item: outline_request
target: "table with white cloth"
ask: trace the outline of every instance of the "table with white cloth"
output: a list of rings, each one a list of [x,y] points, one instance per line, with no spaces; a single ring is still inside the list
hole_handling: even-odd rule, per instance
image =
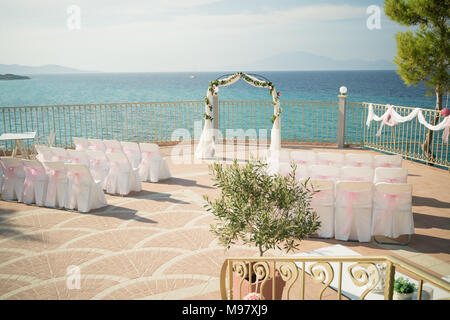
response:
[[[12,158],[17,156],[17,152],[20,151],[23,156],[27,159],[29,159],[30,158],[26,147],[23,140],[32,139],[34,139],[36,135],[36,132],[25,132],[21,133],[3,133],[0,137],[0,141],[10,141],[14,140],[14,146],[12,154]]]

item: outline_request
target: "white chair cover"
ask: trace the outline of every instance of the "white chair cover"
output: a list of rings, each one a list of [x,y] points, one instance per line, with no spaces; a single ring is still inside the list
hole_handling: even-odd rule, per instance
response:
[[[340,168],[336,166],[322,165],[310,165],[312,166],[308,166],[309,174],[311,179],[314,180],[338,180],[340,177]]]
[[[407,233],[409,235],[414,233],[414,225],[412,209],[412,185],[408,184],[377,183],[375,186],[373,208],[372,235],[382,235],[388,237],[396,238]]]
[[[350,181],[369,182],[373,182],[374,176],[374,169],[371,167],[354,167],[346,166],[341,168],[340,173],[341,171],[341,175],[340,180],[343,181]]]
[[[397,167],[401,168],[402,166],[402,156],[398,155],[375,155],[374,158],[374,162],[373,164],[374,168],[383,167]]]
[[[375,168],[375,170],[374,183],[378,183],[382,182],[387,183],[399,183],[406,184],[407,182],[408,170],[405,168],[393,168],[377,167],[379,168]]]
[[[75,150],[85,151],[89,149],[89,143],[88,139],[79,137],[72,137],[74,143],[76,147]]]
[[[89,150],[98,151],[105,151],[106,149],[105,144],[104,146],[103,140],[97,139],[88,139],[89,146],[88,147]]]
[[[106,155],[103,151],[98,151],[88,150],[85,152],[90,162],[89,168],[92,176],[96,181],[101,181],[103,189],[105,187],[104,183],[110,168],[109,161]]]
[[[292,151],[290,155],[290,159],[299,166],[300,165],[313,165],[317,164],[317,156],[316,152],[310,151]]]
[[[313,195],[311,206],[317,213],[321,225],[318,231],[318,236],[325,238],[330,238],[334,237],[335,222],[334,213],[334,193],[335,195],[334,186],[334,180],[310,180],[311,186],[312,184],[314,190],[319,191]]]
[[[52,151],[53,156],[51,161],[63,162],[66,163],[70,162],[70,159],[69,154],[68,154],[66,149],[57,147],[50,147],[51,153]]]
[[[335,238],[338,240],[357,240],[360,242],[369,242],[371,238],[372,208],[372,182],[342,182],[340,181],[336,183],[335,221]]]
[[[35,204],[39,206],[44,206],[47,192],[48,177],[44,167],[38,160],[22,160],[24,168],[25,176],[23,192],[23,202],[27,204]]]
[[[49,146],[41,145],[35,145],[35,148],[38,154],[37,153],[36,159],[40,161],[41,162],[52,161],[52,159],[54,155],[51,150]]]
[[[373,166],[373,157],[371,154],[355,153],[347,153],[345,156],[345,166],[352,167],[368,167],[372,168]]]
[[[142,158],[141,162],[138,167],[139,175],[143,181],[157,182],[163,180],[170,178],[171,176],[167,161],[160,155],[159,147],[157,144],[149,143],[140,143],[139,145],[141,152]]]
[[[124,152],[133,168],[137,168],[141,162],[141,151],[138,144],[139,143],[122,141],[120,143],[122,147],[123,152]]]
[[[299,180],[305,179],[310,177],[309,167],[308,165],[298,164],[297,163],[296,174],[296,178]]]
[[[63,162],[44,162],[43,165],[46,171],[48,178],[48,184],[46,198],[45,203],[45,207],[62,208],[65,206],[66,195],[67,189],[67,176],[65,166]]]
[[[132,191],[141,191],[141,181],[137,169],[133,169],[124,153],[112,152],[106,154],[110,164],[110,169],[108,174],[105,180],[104,187],[107,193],[114,194],[126,195]]]
[[[317,164],[322,165],[335,166],[340,167],[344,165],[345,161],[345,155],[344,153],[322,152],[318,152],[317,155]]]
[[[90,164],[90,160],[85,151],[68,149],[69,150],[66,150],[67,153],[71,164],[79,164],[84,165],[89,168]]]
[[[66,164],[67,175],[68,179],[67,190],[67,195],[65,204],[65,208],[70,209],[75,209],[80,212],[88,212],[94,209],[106,206],[107,202],[104,194],[102,188],[100,181],[96,182],[93,179],[88,169],[85,165],[75,164]]]
[[[103,140],[105,147],[106,148],[105,153],[123,153],[122,146],[120,142],[116,140]]]
[[[23,199],[23,191],[25,176],[22,160],[15,158],[5,157],[1,157],[0,160],[3,170],[3,184],[1,192],[3,200],[16,200],[22,203]]]

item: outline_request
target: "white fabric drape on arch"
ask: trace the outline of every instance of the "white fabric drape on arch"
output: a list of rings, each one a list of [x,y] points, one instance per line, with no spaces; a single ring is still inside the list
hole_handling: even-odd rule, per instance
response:
[[[271,137],[270,152],[278,152],[281,148],[281,141],[280,118],[281,109],[277,91],[273,85],[271,85],[269,81],[263,81],[241,72],[239,72],[219,81],[217,85],[210,85],[207,91],[205,101],[204,126],[195,153],[195,158],[212,158],[215,154],[215,150],[214,135],[212,121],[212,108],[213,94],[215,91],[215,87],[226,86],[233,84],[241,78],[252,86],[264,88],[269,88],[272,98],[274,106],[274,113],[275,119],[271,131]]]

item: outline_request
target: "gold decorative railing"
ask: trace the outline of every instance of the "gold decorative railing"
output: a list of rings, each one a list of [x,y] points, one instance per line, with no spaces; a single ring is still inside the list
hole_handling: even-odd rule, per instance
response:
[[[421,300],[423,296],[424,283],[444,291],[444,298],[448,299],[450,295],[450,287],[449,283],[410,264],[391,256],[368,256],[326,257],[322,256],[292,257],[273,257],[257,258],[249,257],[227,258],[222,265],[220,276],[220,289],[222,300],[241,300],[251,293],[258,293],[264,299],[303,300],[308,299],[320,300],[329,298],[338,299],[348,298],[348,287],[343,288],[343,278],[347,275],[356,289],[358,298],[362,300],[369,298],[376,299],[393,300],[395,274],[397,270],[401,270],[411,278],[417,281],[417,292],[416,299]],[[311,292],[315,293],[315,296],[311,296]]]

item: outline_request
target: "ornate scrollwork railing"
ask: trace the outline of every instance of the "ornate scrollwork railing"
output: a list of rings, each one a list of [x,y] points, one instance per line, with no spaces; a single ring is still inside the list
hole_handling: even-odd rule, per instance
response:
[[[396,270],[401,270],[417,282],[417,299],[422,300],[423,284],[427,283],[444,292],[450,297],[450,284],[443,280],[402,260],[390,256],[314,257],[294,256],[296,257],[238,258],[227,258],[222,267],[220,281],[222,299],[247,299],[251,296],[262,299],[319,299],[336,298],[336,293],[339,300],[348,298],[392,300],[393,296],[394,279]]]

